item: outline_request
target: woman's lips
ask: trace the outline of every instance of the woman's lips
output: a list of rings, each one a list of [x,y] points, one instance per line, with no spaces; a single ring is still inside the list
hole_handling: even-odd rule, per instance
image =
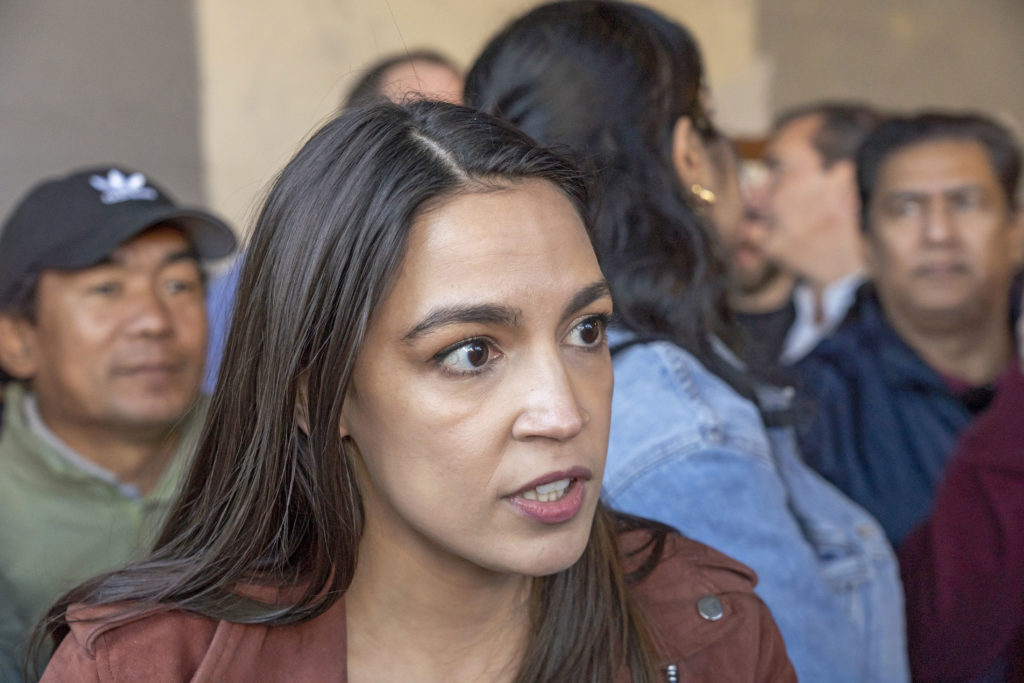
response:
[[[520,496],[527,491],[562,480],[569,479],[579,479],[585,481],[589,481],[593,476],[591,470],[579,466],[563,471],[552,471],[529,482],[510,495],[513,496]]]
[[[590,471],[583,468],[575,468],[566,472],[554,472],[535,480],[508,498],[514,508],[527,517],[544,524],[559,524],[572,519],[580,512],[585,496],[585,483],[593,477]]]

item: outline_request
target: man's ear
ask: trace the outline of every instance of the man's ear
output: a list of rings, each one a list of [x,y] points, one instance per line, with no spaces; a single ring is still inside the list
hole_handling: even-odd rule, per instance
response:
[[[714,184],[713,177],[705,148],[692,124],[692,119],[686,115],[677,119],[673,129],[671,156],[674,168],[684,188],[688,191],[695,184],[708,188]]]
[[[832,162],[827,171],[829,178],[835,185],[836,193],[842,203],[841,208],[845,215],[859,215],[860,209],[860,199],[857,184],[855,163],[849,159],[839,159]]]
[[[0,366],[14,378],[22,380],[30,380],[36,373],[38,369],[38,356],[37,352],[38,336],[35,326],[23,316],[0,313]]]

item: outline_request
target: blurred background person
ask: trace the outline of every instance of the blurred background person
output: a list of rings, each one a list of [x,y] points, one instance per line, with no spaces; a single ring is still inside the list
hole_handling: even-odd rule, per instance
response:
[[[1014,275],[1024,257],[1024,226],[1018,206],[1017,190],[1021,169],[1021,147],[1007,128],[980,114],[927,113],[883,122],[868,138],[859,152],[857,174],[870,284],[862,288],[846,322],[796,367],[805,388],[816,404],[804,436],[810,462],[829,480],[876,516],[897,549],[932,508],[934,491],[961,430],[993,400],[1000,376],[1011,370],[1014,349],[1010,302]]]
[[[766,213],[768,175],[763,163],[756,160],[739,160],[735,145],[723,134],[709,144],[709,155],[719,194],[711,194],[714,203],[711,212],[729,267],[729,283],[728,301],[741,335],[738,341],[738,354],[750,370],[760,377],[773,378],[780,375],[777,368],[784,340],[795,319],[795,308],[792,301],[793,277],[766,254],[764,246],[769,230]],[[731,196],[736,184],[728,179],[738,173],[740,197]],[[739,212],[722,208],[727,206],[742,208]]]
[[[615,302],[615,325],[609,334],[615,373],[609,453],[604,482],[605,500],[627,512],[659,520],[750,565],[760,577],[756,590],[772,610],[800,679],[811,681],[899,681],[908,679],[901,591],[894,554],[877,522],[805,465],[794,446],[792,430],[781,426],[768,433],[757,400],[773,418],[785,413],[785,393],[752,383],[724,342],[733,336],[727,306],[728,279],[709,220],[738,220],[742,207],[736,173],[715,174],[709,151],[719,137],[706,110],[707,90],[699,47],[686,29],[647,7],[626,3],[579,0],[542,5],[510,23],[487,44],[467,75],[466,102],[503,116],[542,143],[570,150],[593,174],[590,214],[596,247]]]
[[[5,610],[21,620],[22,636],[57,596],[88,576],[140,556],[155,537],[190,460],[207,405],[200,392],[206,341],[202,262],[230,255],[236,243],[229,226],[205,211],[177,205],[145,175],[118,167],[97,167],[41,181],[26,194],[0,231],[0,364],[13,379],[5,389],[3,429],[0,444],[0,574],[12,590]]]
[[[412,99],[440,100],[457,104],[461,103],[464,84],[462,72],[449,58],[434,50],[418,49],[383,58],[368,67],[365,74],[350,90],[343,104],[344,108],[371,104],[382,98],[396,102],[402,102]]]
[[[880,116],[865,105],[838,102],[822,102],[803,106],[784,113],[776,119],[764,156],[771,175],[768,190],[768,212],[771,229],[765,247],[770,257],[799,278],[793,293],[795,319],[785,338],[780,361],[789,365],[801,359],[843,320],[864,277],[859,226],[859,204],[856,185],[855,158],[858,147],[880,120]]]

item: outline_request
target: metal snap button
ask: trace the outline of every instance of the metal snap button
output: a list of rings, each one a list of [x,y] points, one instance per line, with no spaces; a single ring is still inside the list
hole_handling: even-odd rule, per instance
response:
[[[705,595],[698,600],[697,605],[698,612],[703,619],[710,621],[716,621],[722,618],[724,614],[724,609],[722,603],[718,597],[714,595]]]

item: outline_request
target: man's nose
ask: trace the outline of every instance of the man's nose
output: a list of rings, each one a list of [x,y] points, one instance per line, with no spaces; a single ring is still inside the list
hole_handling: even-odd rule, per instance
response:
[[[939,243],[950,241],[955,233],[955,226],[952,208],[947,201],[934,201],[929,203],[924,215],[923,237],[926,242]]]
[[[130,324],[131,331],[137,334],[152,336],[166,336],[172,329],[172,315],[166,299],[156,286],[139,287],[132,297],[132,314]]]

